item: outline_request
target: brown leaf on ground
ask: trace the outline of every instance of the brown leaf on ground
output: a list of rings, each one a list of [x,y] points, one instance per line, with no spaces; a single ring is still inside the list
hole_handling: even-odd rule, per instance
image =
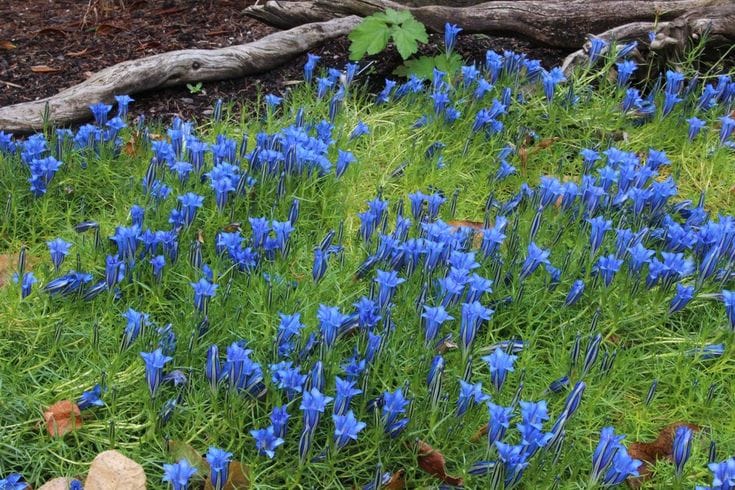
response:
[[[421,469],[435,477],[444,483],[455,486],[462,486],[464,482],[462,478],[452,476],[447,474],[446,469],[446,462],[444,457],[441,452],[422,440],[417,440],[418,450],[418,464]]]
[[[146,477],[143,469],[141,465],[117,451],[113,450],[108,450],[99,454],[94,458],[84,485],[85,490],[108,490],[112,489],[125,490],[146,490]]]
[[[80,410],[76,403],[66,400],[61,400],[49,407],[44,413],[44,417],[49,435],[53,437],[60,437],[74,430],[81,428],[83,424]]]
[[[54,68],[50,67],[47,65],[35,65],[30,68],[32,72],[37,73],[56,73],[60,71],[59,69]]]
[[[672,456],[673,442],[677,427],[687,427],[696,432],[700,430],[700,426],[682,421],[667,424],[660,432],[655,441],[649,443],[641,442],[631,443],[628,448],[629,455],[633,458],[641,460],[643,464],[639,469],[640,476],[636,478],[628,478],[627,482],[629,486],[634,489],[640,488],[645,481],[650,477],[652,471],[651,466],[655,464],[657,460],[663,459],[667,459],[671,460]]]
[[[482,243],[482,235],[481,233],[484,228],[483,223],[479,222],[463,220],[452,220],[447,222],[453,229],[455,231],[461,228],[469,228],[473,230],[472,245],[472,249],[479,249]]]
[[[88,52],[88,48],[86,48],[80,51],[68,52],[65,55],[73,58],[75,57],[79,57],[83,56]]]
[[[15,272],[18,265],[18,253],[14,254],[0,254],[0,287],[11,283],[13,274]],[[38,258],[30,255],[26,254],[25,272],[32,270],[32,266],[38,262]]]
[[[181,459],[187,460],[192,466],[196,467],[200,475],[207,475],[209,468],[202,454],[197,451],[190,445],[185,442],[169,439],[166,443],[167,451],[173,461],[177,461]]]
[[[229,473],[227,482],[224,487],[224,490],[238,490],[250,488],[249,469],[248,467],[241,463],[236,461],[231,461],[229,467]],[[208,478],[203,489],[208,490],[214,490]]]
[[[0,48],[7,50],[9,50],[16,49],[16,45],[11,42],[7,40],[0,40]]]
[[[390,480],[384,485],[381,487],[387,490],[402,490],[406,488],[405,474],[405,470],[401,469],[391,475]]]
[[[488,424],[486,424],[481,427],[471,436],[470,441],[473,442],[477,442],[488,434]]]

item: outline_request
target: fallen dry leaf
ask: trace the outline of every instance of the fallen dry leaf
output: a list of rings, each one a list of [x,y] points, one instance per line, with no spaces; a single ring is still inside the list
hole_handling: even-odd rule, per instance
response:
[[[470,441],[472,442],[476,442],[478,441],[487,435],[488,431],[488,424],[486,424],[481,427],[470,437]]]
[[[60,437],[74,430],[81,428],[83,424],[80,410],[76,403],[69,400],[61,400],[49,407],[44,413],[44,417],[49,435],[53,437]]]
[[[0,254],[0,287],[10,283],[14,272],[15,272],[18,264],[18,254]],[[38,261],[38,257],[33,257],[27,254],[26,257],[25,272],[32,270],[32,268]]]
[[[461,228],[469,228],[473,230],[472,245],[472,249],[480,249],[482,242],[482,234],[480,233],[484,228],[483,223],[473,221],[461,220],[451,220],[446,223],[454,229],[451,231],[455,231]]]
[[[32,72],[37,73],[55,73],[61,71],[60,69],[50,67],[47,65],[35,65],[30,68]]]
[[[451,476],[446,473],[446,462],[444,457],[441,452],[422,440],[417,440],[418,452],[418,464],[421,469],[447,484],[455,486],[463,486],[463,478]]]
[[[65,37],[67,34],[67,32],[59,28],[51,27],[45,27],[47,28],[43,28],[36,32],[36,35],[42,35],[51,34],[60,35]]]
[[[96,35],[101,35],[105,36],[109,35],[113,35],[118,32],[122,31],[126,31],[126,29],[120,26],[114,24],[108,23],[103,23],[105,24],[100,24],[96,27],[95,31]]]
[[[203,456],[191,446],[185,442],[174,440],[167,440],[167,450],[173,461],[177,461],[181,459],[186,459],[192,466],[196,467],[200,475],[207,475],[209,468]]]
[[[67,51],[66,56],[73,57],[78,57],[83,56],[88,52],[88,48],[82,49],[84,50],[73,52],[68,52]]]
[[[231,461],[229,467],[229,473],[227,482],[224,487],[224,490],[235,490],[246,489],[250,487],[249,472],[248,467],[239,462]],[[204,487],[205,490],[213,490],[213,487],[208,479]]]
[[[0,48],[2,48],[6,50],[9,50],[16,49],[16,45],[9,41],[5,40],[0,40]]]
[[[672,456],[673,442],[677,427],[687,427],[696,432],[700,430],[700,426],[686,422],[680,421],[669,424],[662,429],[656,439],[651,443],[639,442],[631,443],[628,448],[629,455],[633,458],[641,460],[643,464],[639,469],[640,476],[636,478],[630,478],[626,481],[630,487],[635,489],[640,488],[644,481],[649,478],[652,471],[651,466],[658,460],[663,459],[667,459],[671,460]]]
[[[84,485],[85,490],[108,490],[112,489],[125,490],[146,490],[146,478],[145,473],[141,465],[115,450],[108,450],[99,454],[94,458]]]
[[[405,474],[405,470],[402,469],[392,474],[388,482],[381,487],[388,490],[402,490],[406,488]]]

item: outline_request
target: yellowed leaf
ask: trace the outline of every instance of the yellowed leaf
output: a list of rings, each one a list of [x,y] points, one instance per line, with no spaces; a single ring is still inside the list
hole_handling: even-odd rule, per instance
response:
[[[47,65],[35,65],[30,68],[32,72],[37,73],[55,73],[61,71],[60,69],[50,67]]]

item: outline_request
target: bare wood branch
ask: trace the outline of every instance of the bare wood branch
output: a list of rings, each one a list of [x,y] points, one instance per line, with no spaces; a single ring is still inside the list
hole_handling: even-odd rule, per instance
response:
[[[674,55],[682,54],[690,41],[698,41],[705,35],[708,42],[730,44],[735,43],[735,4],[726,5],[692,10],[671,21],[656,24],[652,22],[639,22],[622,25],[601,33],[594,36],[608,41],[627,42],[636,40],[642,45],[648,43],[648,32],[655,31],[655,37],[650,44],[650,49],[662,54],[666,60]],[[586,43],[583,48],[567,56],[562,65],[564,72],[569,74],[574,66],[586,63],[589,59],[587,53],[590,43]]]
[[[61,125],[89,118],[88,105],[101,101],[110,102],[116,94],[133,94],[142,91],[179,85],[191,82],[209,81],[240,77],[263,72],[282,64],[292,57],[309,50],[329,39],[347,34],[360,22],[360,17],[351,16],[320,23],[307,24],[287,31],[274,33],[251,43],[212,50],[195,49],[174,51],[120,63],[104,69],[83,82],[66,89],[53,96],[36,101],[17,104],[0,108],[0,130],[16,132],[30,132],[41,128],[43,124],[42,115],[47,103],[49,108],[50,122]]]
[[[467,32],[494,34],[502,33],[525,37],[548,46],[575,48],[583,43],[587,34],[603,32],[615,26],[634,22],[671,20],[693,9],[711,6],[732,4],[734,0],[663,0],[659,1],[619,0],[592,1],[586,0],[502,0],[485,2],[468,7],[461,7],[435,4],[421,7],[409,7],[410,0],[319,0],[292,2],[270,0],[263,5],[247,8],[249,14],[264,20],[277,18],[279,26],[299,25],[307,18],[313,21],[316,16],[322,20],[336,16],[354,14],[364,16],[389,8],[408,9],[414,16],[436,32],[442,32],[446,22],[457,24]],[[452,3],[440,1],[431,3]]]

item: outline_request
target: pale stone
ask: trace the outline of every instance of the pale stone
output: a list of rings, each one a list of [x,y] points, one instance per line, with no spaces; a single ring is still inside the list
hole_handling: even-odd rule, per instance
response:
[[[36,490],[68,490],[70,484],[72,480],[71,478],[63,477],[59,477],[48,481]]]
[[[85,490],[146,490],[146,477],[143,469],[141,465],[114,450],[109,450],[101,453],[96,456],[92,463],[84,486]]]

